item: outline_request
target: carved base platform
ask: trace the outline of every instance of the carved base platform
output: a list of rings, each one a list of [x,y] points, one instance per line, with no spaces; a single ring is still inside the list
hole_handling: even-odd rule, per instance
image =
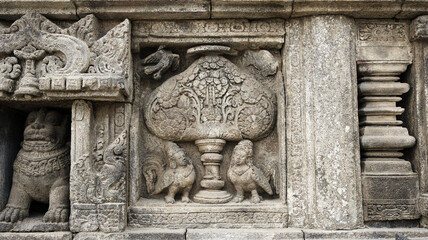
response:
[[[18,221],[18,222],[13,224],[8,222],[0,222],[0,232],[47,232],[68,231],[69,229],[69,224],[68,222],[62,223],[49,223],[43,222],[43,215],[39,215],[35,216],[29,217],[22,221]]]
[[[201,190],[193,198],[195,202],[209,204],[215,204],[226,203],[230,201],[233,197],[233,195],[232,195],[226,191],[220,190]]]
[[[287,207],[278,200],[265,200],[258,204],[253,204],[246,200],[241,203],[211,204],[203,204],[193,203],[187,204],[179,202],[172,204],[165,204],[163,200],[145,199],[140,201],[134,206],[130,207],[128,220],[131,227],[157,227],[180,228],[246,228],[250,227],[255,228],[282,228],[287,226]]]
[[[401,176],[395,175],[389,175],[363,174],[363,209],[365,221],[385,221],[392,220],[417,219],[421,216],[417,209],[417,191],[418,187],[417,176],[414,172],[407,174],[402,174]]]
[[[88,239],[107,240],[113,239],[134,240],[170,239],[179,240],[191,240],[202,239],[207,240],[230,239],[238,240],[255,239],[281,239],[298,240],[311,239],[315,240],[324,239],[345,239],[347,240],[366,239],[389,240],[396,239],[396,235],[414,240],[428,239],[428,230],[419,228],[395,228],[391,229],[381,228],[368,228],[353,230],[331,230],[333,231],[285,228],[281,229],[245,229],[245,232],[241,229],[164,229],[166,228],[158,229],[149,228],[141,229],[127,228],[126,232],[116,233],[106,233],[82,232],[75,235],[74,240],[84,240]],[[0,238],[2,237],[0,232]]]

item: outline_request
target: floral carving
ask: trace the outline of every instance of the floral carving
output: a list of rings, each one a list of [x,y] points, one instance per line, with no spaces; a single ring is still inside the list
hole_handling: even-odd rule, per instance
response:
[[[257,139],[263,137],[272,129],[275,119],[275,113],[276,100],[274,95],[251,76],[241,70],[227,59],[219,56],[206,56],[196,61],[184,72],[168,80],[153,93],[146,109],[147,125],[151,131],[161,138],[169,140],[194,140],[206,138],[220,138],[226,140],[239,140],[243,138]],[[210,125],[209,129],[204,126]]]
[[[407,39],[406,32],[404,24],[396,23],[364,23],[359,25],[359,40],[362,41],[404,41]]]
[[[9,93],[13,92],[14,88],[15,81],[21,74],[21,67],[16,57],[6,57],[0,60],[0,94],[5,93]]]

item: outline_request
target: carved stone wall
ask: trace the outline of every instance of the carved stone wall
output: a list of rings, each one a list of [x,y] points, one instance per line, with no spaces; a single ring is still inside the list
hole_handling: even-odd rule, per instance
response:
[[[0,6],[0,239],[248,239],[428,239],[427,120],[428,16],[428,6],[425,1],[267,0],[250,1],[224,0],[171,1],[167,0],[109,1],[1,1]]]

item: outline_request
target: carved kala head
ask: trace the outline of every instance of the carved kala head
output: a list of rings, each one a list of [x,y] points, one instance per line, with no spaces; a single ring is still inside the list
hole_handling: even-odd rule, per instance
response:
[[[253,150],[253,143],[249,140],[241,140],[235,147],[233,151],[231,161],[231,165],[233,165],[252,164]]]
[[[146,123],[151,132],[164,139],[174,141],[192,141],[200,139],[223,139],[227,141],[237,141],[245,138],[253,140],[259,139],[269,134],[273,127],[276,117],[276,98],[272,93],[253,77],[225,58],[213,55],[200,58],[196,61],[185,71],[169,79],[153,92],[147,104],[145,111]]]
[[[60,148],[64,145],[66,141],[67,131],[67,126],[68,118],[63,114],[57,111],[53,110],[48,110],[44,108],[39,109],[41,110],[31,112],[28,116],[26,122],[26,126],[24,132],[24,137],[23,146],[24,150],[31,151],[49,151]]]

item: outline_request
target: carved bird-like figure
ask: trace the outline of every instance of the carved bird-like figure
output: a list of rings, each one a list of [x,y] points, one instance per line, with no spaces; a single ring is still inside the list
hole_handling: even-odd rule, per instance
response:
[[[153,74],[153,78],[156,80],[160,80],[165,72],[169,70],[175,71],[179,65],[179,55],[175,54],[168,50],[165,50],[165,46],[160,46],[156,52],[150,55],[143,60],[143,65],[145,65],[143,68],[145,75],[149,75]]]
[[[186,154],[185,151],[176,144],[171,142],[166,144],[169,161],[169,165],[167,168],[157,181],[155,185],[155,191],[151,194],[157,194],[161,193],[164,189],[168,189],[168,192],[165,198],[166,203],[175,203],[175,195],[180,192],[182,192],[182,202],[189,203],[190,201],[189,197],[189,193],[196,178],[196,174],[193,166],[189,158]]]
[[[253,143],[249,140],[241,140],[234,149],[233,152],[230,166],[227,173],[229,179],[234,185],[237,192],[235,197],[232,201],[238,202],[242,202],[244,198],[244,192],[251,192],[251,203],[259,203],[262,199],[259,195],[257,191],[257,187],[260,187],[270,195],[274,193],[273,192],[268,179],[264,175],[262,171],[252,164],[253,149]]]

